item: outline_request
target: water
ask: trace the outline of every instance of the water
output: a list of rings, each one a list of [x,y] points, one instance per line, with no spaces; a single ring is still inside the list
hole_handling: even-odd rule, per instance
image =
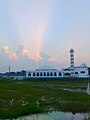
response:
[[[54,112],[49,112],[45,114],[37,114],[36,116],[36,114],[28,116],[22,117],[16,118],[18,119],[12,119],[15,120],[90,120],[90,113],[79,113],[73,114],[70,112],[64,112],[52,111]]]
[[[90,88],[88,87],[90,87],[88,82],[87,90],[87,94],[90,95]]]

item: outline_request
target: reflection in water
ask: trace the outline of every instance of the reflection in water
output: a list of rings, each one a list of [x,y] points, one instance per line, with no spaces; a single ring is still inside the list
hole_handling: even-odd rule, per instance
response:
[[[54,112],[50,112],[46,114],[30,115],[30,116],[21,117],[17,119],[12,119],[15,120],[89,120],[90,118],[90,113],[81,113],[83,114],[78,113],[74,114],[67,112],[66,113],[64,112],[52,111]]]

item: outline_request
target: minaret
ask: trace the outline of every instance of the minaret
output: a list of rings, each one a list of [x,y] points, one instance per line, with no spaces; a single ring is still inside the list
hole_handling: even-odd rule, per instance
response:
[[[74,51],[71,47],[70,52],[70,67],[74,67]]]
[[[10,73],[10,65],[9,67],[9,75]]]
[[[71,73],[71,77],[74,77],[75,73],[74,68],[74,50],[72,49],[70,49],[70,65]]]
[[[9,66],[9,78],[10,76],[10,64]]]

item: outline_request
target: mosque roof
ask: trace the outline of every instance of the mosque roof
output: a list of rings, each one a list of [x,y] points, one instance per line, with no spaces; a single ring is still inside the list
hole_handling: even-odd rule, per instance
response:
[[[54,71],[58,70],[52,67],[53,66],[43,65],[45,66],[41,66],[37,69],[35,70],[38,71],[45,71],[54,70],[52,71],[56,70]]]

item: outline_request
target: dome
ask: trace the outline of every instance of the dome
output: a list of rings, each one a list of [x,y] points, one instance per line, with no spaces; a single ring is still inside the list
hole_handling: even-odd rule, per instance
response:
[[[53,70],[57,70],[51,66],[45,65],[44,66],[40,66],[37,70],[36,68],[36,71],[44,71]]]
[[[44,65],[45,66],[40,66],[39,69],[53,69],[53,67],[52,66]]]

